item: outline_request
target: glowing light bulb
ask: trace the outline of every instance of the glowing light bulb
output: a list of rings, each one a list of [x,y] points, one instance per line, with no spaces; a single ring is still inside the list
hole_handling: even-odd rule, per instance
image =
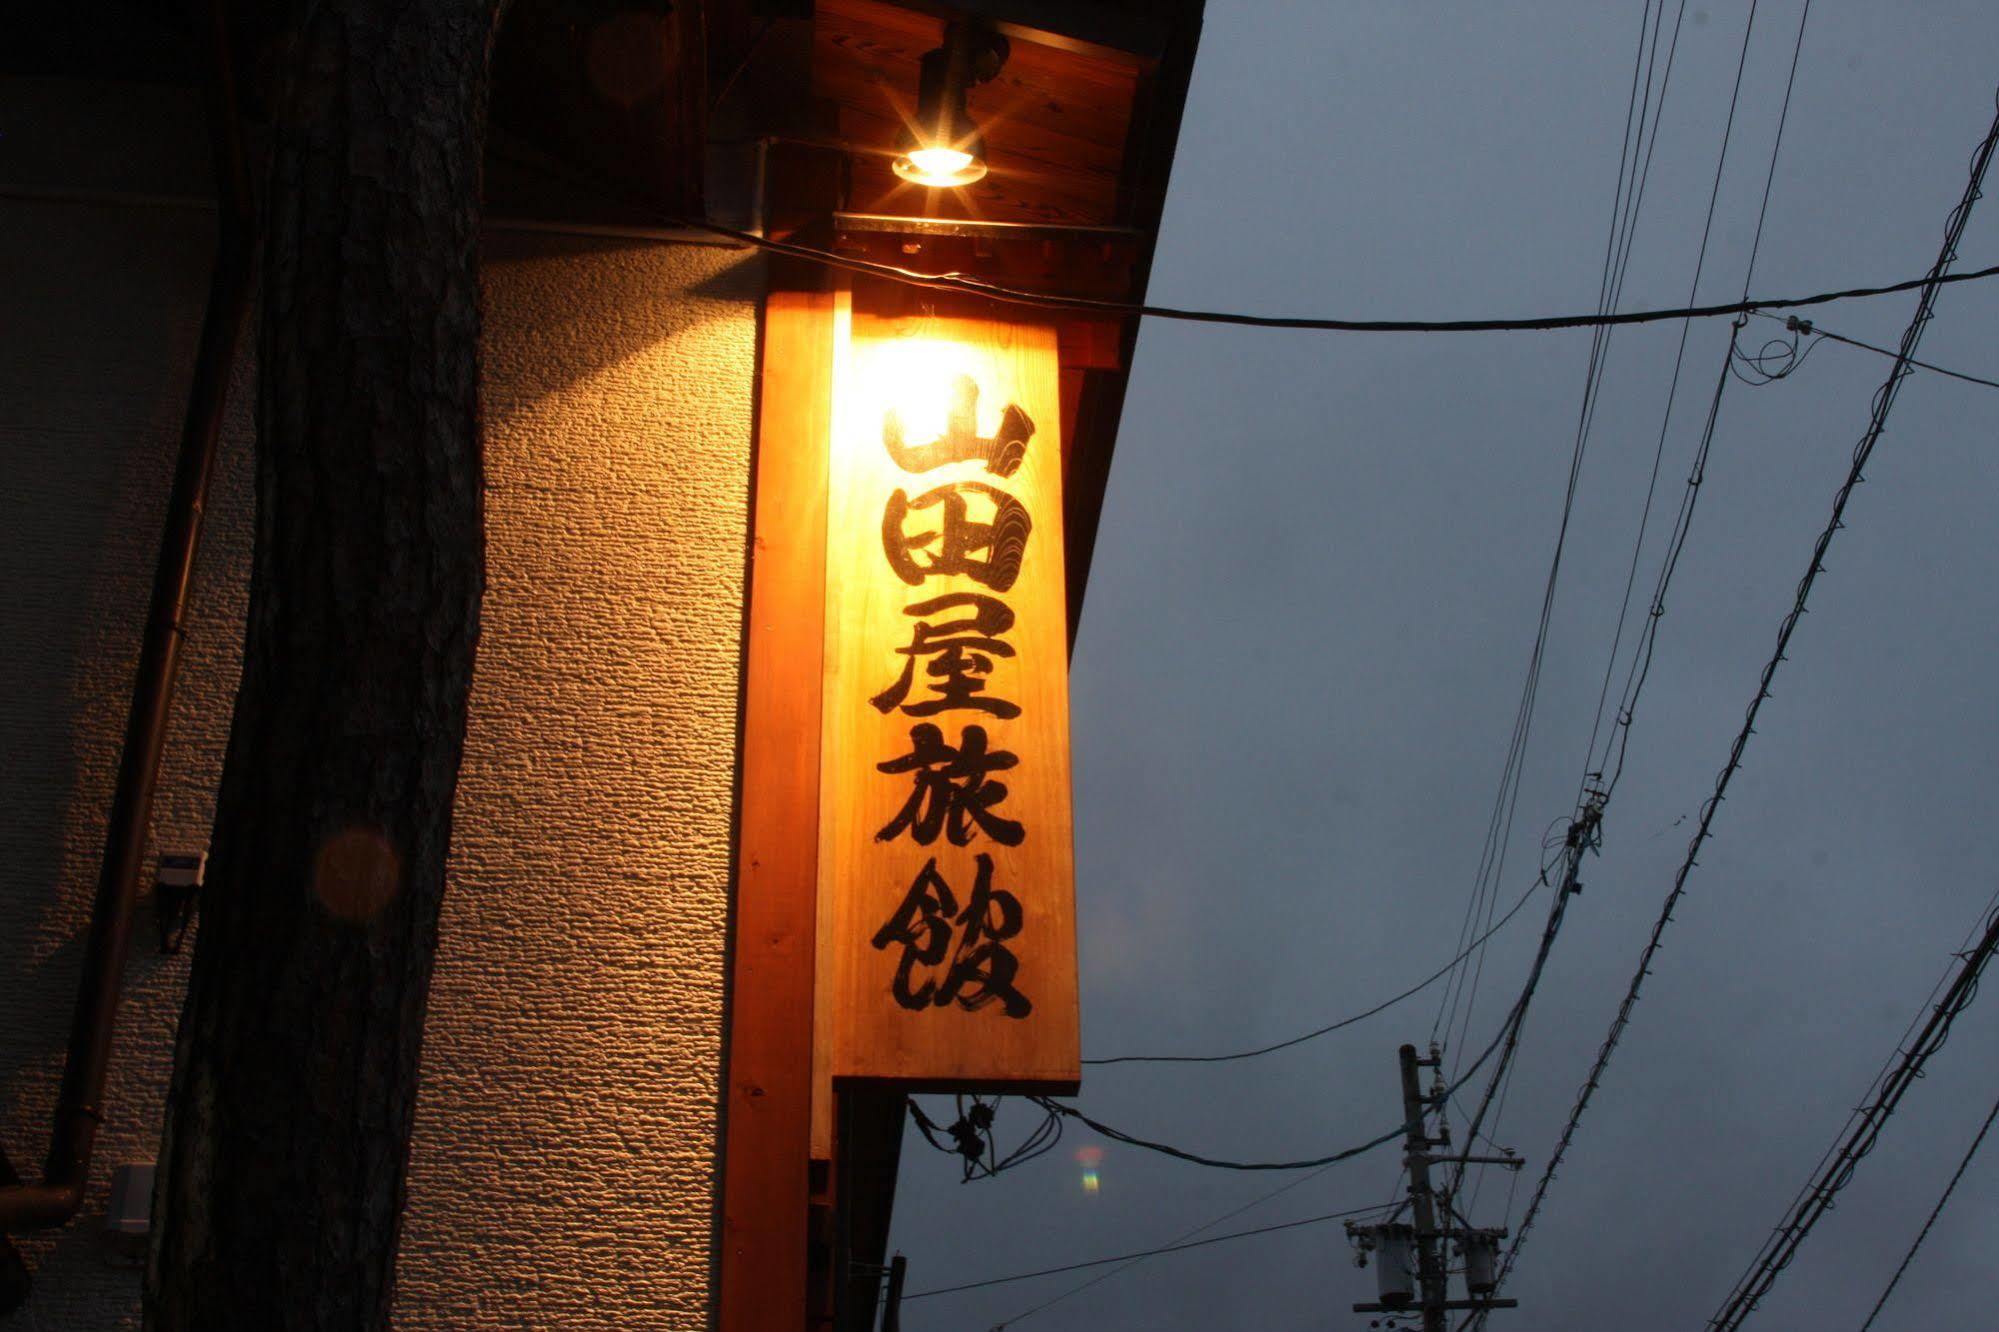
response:
[[[912,149],[897,157],[893,164],[893,171],[902,179],[931,188],[958,187],[976,182],[987,174],[987,167],[981,156],[962,148],[948,145],[931,145]]]
[[[943,45],[921,56],[917,104],[914,117],[906,116],[897,140],[898,155],[893,162],[893,170],[900,179],[930,188],[952,188],[976,183],[987,174],[985,143],[979,127],[966,108],[969,87],[996,78],[1010,50],[1007,40],[982,23],[958,21],[946,25]]]

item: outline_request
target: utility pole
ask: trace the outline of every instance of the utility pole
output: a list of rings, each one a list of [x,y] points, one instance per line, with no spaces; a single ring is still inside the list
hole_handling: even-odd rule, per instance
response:
[[[1400,1088],[1406,1129],[1404,1165],[1408,1175],[1407,1201],[1414,1225],[1399,1224],[1400,1206],[1387,1222],[1361,1226],[1347,1222],[1347,1234],[1360,1250],[1363,1265],[1369,1252],[1376,1253],[1380,1302],[1354,1303],[1353,1311],[1407,1315],[1415,1308],[1421,1314],[1423,1332],[1447,1332],[1447,1312],[1517,1307],[1516,1300],[1491,1298],[1498,1242],[1505,1230],[1471,1227],[1458,1217],[1448,1198],[1439,1200],[1430,1181],[1432,1164],[1495,1164],[1518,1170],[1523,1163],[1515,1156],[1432,1155],[1432,1148],[1451,1146],[1447,1126],[1431,1138],[1428,1117],[1442,1102],[1442,1090],[1427,1098],[1421,1089],[1420,1070],[1439,1068],[1442,1056],[1433,1044],[1428,1058],[1419,1058],[1415,1045],[1403,1044],[1399,1051]],[[1466,1259],[1467,1300],[1449,1299],[1448,1243],[1456,1240]],[[1413,1248],[1415,1289],[1408,1282]]]
[[[1444,1303],[1448,1294],[1445,1264],[1438,1251],[1434,1196],[1430,1184],[1428,1148],[1435,1144],[1427,1135],[1424,1100],[1420,1086],[1419,1067],[1437,1067],[1441,1057],[1419,1060],[1415,1045],[1406,1043],[1399,1048],[1400,1081],[1405,1125],[1405,1164],[1409,1177],[1408,1193],[1414,1213],[1424,1332],[1445,1332]]]

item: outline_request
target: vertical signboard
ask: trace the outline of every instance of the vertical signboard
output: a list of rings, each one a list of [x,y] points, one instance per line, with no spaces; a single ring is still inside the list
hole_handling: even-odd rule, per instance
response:
[[[981,319],[876,316],[857,311],[836,322],[828,488],[826,642],[821,761],[817,1026],[821,1074],[988,1086],[1073,1084],[1079,1076],[1058,355],[1052,328]]]

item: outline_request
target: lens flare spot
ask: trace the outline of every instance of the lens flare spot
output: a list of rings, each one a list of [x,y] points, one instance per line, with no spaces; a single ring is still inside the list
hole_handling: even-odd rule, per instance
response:
[[[1081,1168],[1081,1188],[1084,1193],[1093,1195],[1099,1193],[1101,1185],[1098,1167],[1104,1156],[1104,1150],[1098,1146],[1085,1146],[1077,1150],[1073,1156]]]
[[[329,913],[340,919],[361,924],[371,919],[400,892],[402,868],[398,854],[379,830],[365,827],[348,827],[323,840],[315,859],[312,888],[314,893]]]

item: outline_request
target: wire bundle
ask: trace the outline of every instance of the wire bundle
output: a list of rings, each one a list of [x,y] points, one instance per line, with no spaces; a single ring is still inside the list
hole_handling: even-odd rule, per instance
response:
[[[1816,541],[1810,561],[1797,586],[1792,606],[1780,624],[1775,648],[1762,669],[1757,688],[1713,790],[1701,808],[1697,826],[1620,1006],[1537,1185],[1516,1237],[1498,1274],[1502,1286],[1515,1264],[1552,1181],[1625,1030],[1666,929],[1683,894],[1716,815],[1742,759],[1763,703],[1770,697],[1770,685],[1802,617],[1834,534],[1842,528],[1845,509],[1883,430],[1923,330],[1931,318],[1936,295],[1946,277],[1999,138],[1998,116],[1974,154],[1965,192],[1947,220],[1944,242],[1915,312],[1904,333],[1895,366],[1874,397],[1869,425],[1855,448],[1846,478],[1835,497],[1830,517]],[[1467,1320],[1468,1324],[1483,1325],[1484,1311]]]

